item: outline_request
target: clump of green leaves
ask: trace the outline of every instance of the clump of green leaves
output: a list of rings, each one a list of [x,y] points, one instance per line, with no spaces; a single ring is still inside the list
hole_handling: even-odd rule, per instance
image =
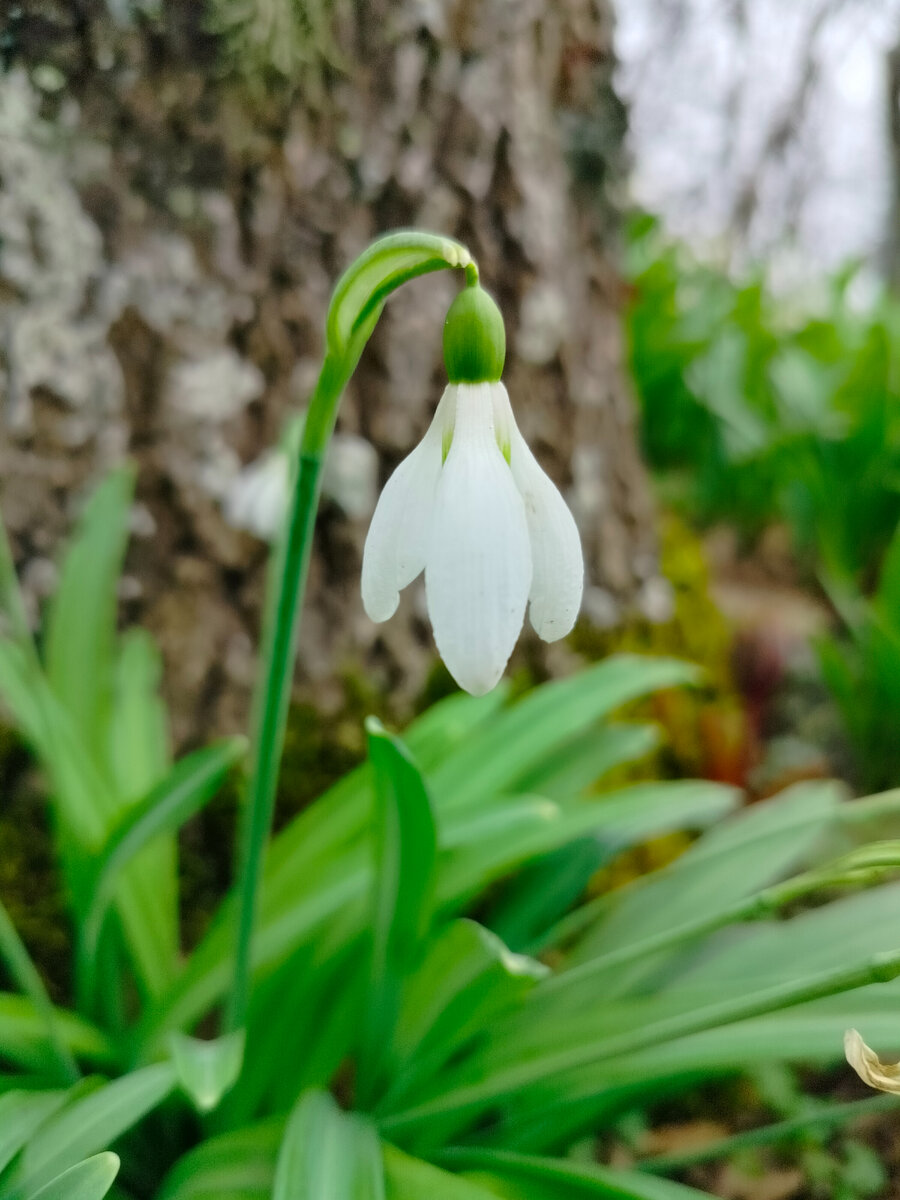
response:
[[[703,1079],[726,1077],[757,1061],[834,1061],[845,1025],[858,1023],[879,1045],[892,1043],[898,988],[899,956],[890,952],[900,914],[900,886],[878,883],[895,854],[808,870],[823,854],[852,846],[869,801],[847,810],[833,784],[806,785],[734,816],[735,792],[701,780],[602,788],[603,775],[652,747],[654,729],[612,721],[615,708],[654,689],[690,683],[694,670],[678,662],[621,655],[510,702],[502,689],[485,697],[451,696],[418,718],[402,741],[370,721],[369,758],[291,822],[273,841],[265,866],[247,1023],[240,1031],[207,1041],[190,1035],[209,1023],[227,993],[237,896],[229,896],[196,951],[185,960],[179,934],[175,832],[213,794],[244,754],[241,741],[227,741],[172,763],[155,649],[145,633],[116,631],[116,584],[125,544],[132,476],[123,470],[108,478],[86,506],[38,647],[32,642],[5,549],[1,574],[0,696],[43,767],[75,930],[76,990],[67,1008],[54,1007],[12,923],[0,921],[0,956],[15,990],[0,993],[0,1198],[101,1200],[122,1158],[117,1197],[244,1200],[298,1195],[405,1200],[427,1194],[454,1200],[591,1196],[677,1200],[693,1193],[652,1171],[611,1169],[567,1156],[580,1138]],[[688,853],[662,870],[585,904],[588,877],[622,849],[668,828],[706,829]],[[785,920],[779,916],[803,894],[832,894],[837,881],[876,886]]]

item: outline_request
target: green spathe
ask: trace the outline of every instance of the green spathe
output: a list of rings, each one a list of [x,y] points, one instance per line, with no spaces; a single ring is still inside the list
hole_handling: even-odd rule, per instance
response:
[[[501,378],[505,358],[506,342],[503,320],[496,302],[481,286],[476,283],[468,286],[457,296],[450,308],[444,325],[443,344],[445,363],[450,384],[496,382]]]

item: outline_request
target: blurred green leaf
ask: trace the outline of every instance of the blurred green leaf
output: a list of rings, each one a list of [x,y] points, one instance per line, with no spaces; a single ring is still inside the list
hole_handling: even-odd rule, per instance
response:
[[[381,1146],[374,1128],[363,1118],[342,1112],[327,1092],[310,1091],[300,1097],[288,1121],[278,1157],[272,1200],[319,1200],[323,1197],[335,1200],[385,1200],[385,1186]]]
[[[285,1129],[285,1121],[280,1119],[209,1138],[180,1159],[165,1178],[157,1194],[157,1200],[255,1200],[271,1200],[275,1174],[276,1159]]]
[[[246,752],[246,741],[241,738],[232,738],[194,752],[179,761],[169,774],[138,803],[134,804],[111,832],[96,863],[92,865],[93,877],[90,888],[90,903],[81,932],[82,972],[88,980],[95,975],[95,960],[104,917],[116,891],[117,883],[126,867],[156,839],[176,831],[217,793],[228,773]],[[146,912],[147,919],[153,918],[153,907]]]
[[[28,1092],[12,1090],[0,1095],[0,1174],[41,1125],[56,1112],[66,1101],[66,1093],[62,1091],[46,1091]],[[2,1184],[0,1184],[0,1195],[2,1195]]]
[[[211,1040],[202,1040],[178,1033],[172,1033],[170,1041],[171,1054],[180,1086],[190,1097],[199,1112],[204,1113],[216,1108],[224,1094],[234,1085],[240,1074],[244,1058],[245,1034],[242,1029]]]
[[[95,761],[105,761],[107,724],[111,713],[114,689],[117,587],[128,537],[128,522],[134,486],[134,470],[130,466],[113,472],[100,484],[85,506],[64,557],[58,587],[47,614],[44,639],[46,667],[49,683],[68,713],[84,745],[88,746]]]
[[[25,1200],[104,1200],[118,1173],[120,1161],[116,1154],[104,1152],[83,1161],[65,1171],[37,1191],[27,1195]]]
[[[474,1183],[440,1169],[419,1159],[414,1158],[387,1144],[384,1149],[385,1170],[387,1179],[387,1200],[422,1200],[426,1197],[430,1200],[494,1200],[495,1194]]]
[[[518,780],[562,744],[568,743],[599,719],[629,701],[654,690],[697,682],[699,675],[697,668],[686,662],[618,654],[570,678],[535,689],[463,743],[432,772],[429,782],[438,807],[476,806],[482,798],[512,790]]]
[[[144,630],[129,630],[120,640],[115,667],[113,702],[109,725],[107,757],[116,792],[126,804],[136,803],[162,781],[171,768],[167,711],[159,693],[162,670],[161,656],[152,638]],[[174,965],[179,950],[178,912],[177,850],[174,837],[162,837],[142,851],[134,876],[151,885],[160,959]]]
[[[582,1163],[524,1155],[500,1150],[459,1149],[445,1151],[441,1160],[457,1165],[476,1168],[512,1182],[514,1187],[525,1186],[524,1197],[545,1197],[566,1200],[592,1196],[608,1200],[709,1200],[708,1194],[668,1180],[644,1175],[635,1171],[611,1170],[597,1163]],[[514,1190],[511,1195],[520,1194]]]
[[[18,1194],[27,1195],[45,1186],[59,1174],[112,1143],[164,1100],[175,1087],[175,1072],[170,1064],[157,1064],[124,1076],[79,1098],[50,1117],[30,1139],[10,1176],[9,1185]]]
[[[55,1011],[42,979],[16,929],[4,905],[0,901],[0,958],[5,964],[11,978],[29,998],[36,1012],[44,1022],[49,1063],[61,1074],[64,1081],[71,1083],[79,1078],[79,1072],[71,1053],[57,1030]]]
[[[29,998],[20,995],[0,992],[0,1044],[4,1058],[24,1067],[42,1070],[46,1068],[47,1046],[47,1029],[44,1017]],[[66,1010],[54,1008],[54,1024],[58,1035],[76,1058],[86,1060],[100,1066],[107,1065],[115,1060],[113,1048],[104,1033],[79,1016]]]

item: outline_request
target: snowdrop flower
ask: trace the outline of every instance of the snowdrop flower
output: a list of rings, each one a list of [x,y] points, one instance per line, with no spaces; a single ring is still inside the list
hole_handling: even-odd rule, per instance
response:
[[[572,630],[581,602],[583,579],[582,551],[575,523],[557,488],[539,466],[517,427],[501,376],[505,353],[503,322],[495,302],[477,284],[466,287],[450,308],[444,330],[444,352],[449,381],[425,437],[389,478],[377,505],[364,548],[361,595],[366,613],[376,622],[385,621],[397,610],[400,592],[424,570],[427,606],[438,650],[458,685],[478,696],[498,683],[520,632],[527,606],[532,626],[544,641],[558,640]]]

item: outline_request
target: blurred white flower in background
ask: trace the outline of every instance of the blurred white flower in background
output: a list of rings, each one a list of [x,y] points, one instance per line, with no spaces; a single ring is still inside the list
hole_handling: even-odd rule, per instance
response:
[[[303,416],[292,422],[278,446],[266,452],[239,472],[226,489],[223,501],[223,513],[229,524],[266,541],[274,541],[287,509],[291,456],[297,454],[303,426]],[[374,511],[377,492],[378,460],[374,447],[364,438],[350,434],[336,434],[331,441],[323,470],[322,493],[337,505],[351,520],[364,520]]]

